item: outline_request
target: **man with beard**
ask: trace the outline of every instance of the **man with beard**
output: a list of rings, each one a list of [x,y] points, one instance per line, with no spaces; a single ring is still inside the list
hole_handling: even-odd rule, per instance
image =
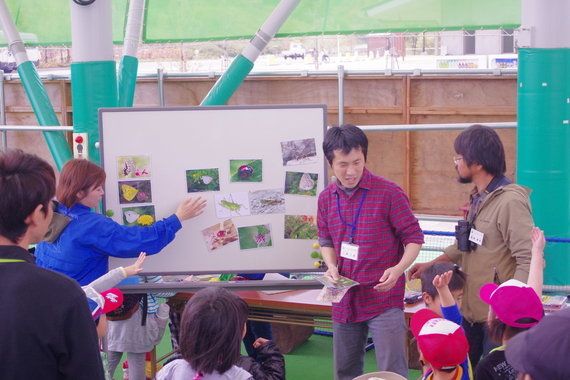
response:
[[[463,317],[463,325],[469,342],[471,363],[474,368],[483,354],[488,353],[492,347],[485,322],[488,314],[488,306],[479,297],[479,288],[487,282],[503,283],[512,277],[526,283],[529,273],[531,254],[531,232],[533,225],[529,196],[529,190],[513,183],[504,175],[506,168],[504,149],[497,133],[491,128],[480,125],[473,125],[461,133],[454,142],[454,148],[457,155],[453,158],[460,183],[473,183],[475,186],[470,195],[469,209],[466,218],[469,230],[464,234],[467,250],[461,251],[457,242],[445,249],[443,254],[430,262],[421,264],[415,264],[410,271],[412,278],[419,278],[424,269],[437,262],[451,261],[461,266],[468,275],[461,310]]]

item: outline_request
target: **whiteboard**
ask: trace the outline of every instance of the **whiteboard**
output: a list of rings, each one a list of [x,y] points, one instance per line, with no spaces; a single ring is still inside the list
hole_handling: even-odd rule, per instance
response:
[[[207,207],[202,215],[184,222],[174,241],[158,254],[146,259],[144,272],[174,273],[201,272],[301,271],[314,269],[313,249],[318,195],[325,185],[325,163],[322,146],[326,125],[324,105],[301,105],[297,106],[254,106],[171,108],[129,108],[101,109],[99,117],[101,163],[106,173],[104,209],[112,211],[114,220],[121,224],[136,224],[149,222],[148,215],[158,220],[172,215],[180,201],[187,197],[200,196],[207,200]],[[134,260],[111,258],[111,267],[131,264]],[[288,238],[284,238],[287,220]]]

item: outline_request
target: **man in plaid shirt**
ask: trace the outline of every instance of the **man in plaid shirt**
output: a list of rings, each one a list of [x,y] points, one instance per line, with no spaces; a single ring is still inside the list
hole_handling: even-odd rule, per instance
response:
[[[330,128],[326,133],[323,144],[324,153],[337,180],[329,185],[318,197],[318,220],[319,240],[323,257],[328,269],[325,275],[335,281],[344,276],[361,283],[349,290],[339,303],[333,303],[333,343],[335,379],[351,379],[363,373],[364,350],[369,330],[375,345],[378,370],[392,371],[407,377],[408,371],[405,346],[406,332],[403,305],[405,281],[404,272],[415,260],[423,243],[423,235],[418,222],[411,210],[408,198],[399,186],[368,171],[365,167],[368,143],[367,138],[361,129],[352,125]]]

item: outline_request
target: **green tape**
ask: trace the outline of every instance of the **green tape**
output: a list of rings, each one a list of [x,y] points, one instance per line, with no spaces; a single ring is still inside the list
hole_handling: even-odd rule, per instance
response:
[[[41,126],[58,126],[60,125],[49,98],[35,67],[31,61],[26,61],[18,66],[18,73],[27,96],[38,121]],[[49,150],[59,170],[72,156],[70,147],[66,139],[63,131],[43,131],[43,135],[46,141]]]
[[[570,49],[520,49],[518,77],[517,182],[534,189],[531,195],[535,224],[545,230],[546,236],[570,237],[570,127],[568,123],[570,117]],[[558,243],[549,243],[545,250],[546,260],[545,283],[549,285],[570,285],[570,244]]]
[[[117,107],[117,86],[115,66],[115,61],[96,61],[94,62],[80,62],[71,64],[71,70],[72,98],[74,122],[74,132],[83,133],[88,133],[89,159],[96,163],[100,163],[100,157],[99,150],[95,148],[95,143],[99,141],[98,118],[98,108]]]
[[[240,54],[234,60],[223,75],[219,79],[206,96],[201,105],[205,106],[222,105],[226,104],[231,97],[247,76],[255,64]]]
[[[122,57],[119,68],[118,77],[118,107],[132,107],[134,100],[134,96],[136,85],[138,65],[138,59],[135,57],[126,55]]]

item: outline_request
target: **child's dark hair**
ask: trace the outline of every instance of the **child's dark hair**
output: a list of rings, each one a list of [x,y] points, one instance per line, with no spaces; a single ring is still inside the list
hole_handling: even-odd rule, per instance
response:
[[[230,369],[238,360],[240,356],[241,342],[244,328],[248,315],[248,308],[246,303],[240,298],[224,288],[215,287],[199,290],[188,302],[182,314],[179,348],[181,355],[192,367],[195,371],[207,374],[217,371],[223,373]]]
[[[450,291],[455,291],[463,289],[465,287],[466,275],[457,264],[445,262],[439,262],[441,263],[436,263],[425,269],[421,275],[421,283],[422,291],[428,294],[434,299],[438,294],[436,289],[433,284],[433,280],[436,275],[440,275],[449,271],[453,271],[453,274],[450,280],[449,287]]]
[[[488,327],[489,336],[493,342],[502,345],[503,343],[503,339],[508,340],[520,333],[529,329],[529,327],[515,327],[507,325],[496,317],[489,322]],[[532,318],[522,318],[516,321],[522,323],[528,323],[537,322]]]

